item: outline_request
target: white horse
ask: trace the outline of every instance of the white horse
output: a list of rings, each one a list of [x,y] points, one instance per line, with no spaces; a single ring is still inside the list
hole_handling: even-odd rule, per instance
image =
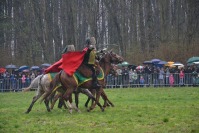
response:
[[[40,79],[42,76],[43,75],[39,75],[33,80],[32,80],[30,85],[28,85],[30,86],[26,88],[22,88],[23,93],[24,92],[29,91],[32,89],[37,89],[38,88],[38,84]]]
[[[31,110],[34,104],[40,97],[44,96],[47,92],[49,87],[50,87],[50,83],[52,80],[51,74],[50,73],[46,74],[38,75],[31,83],[29,87],[23,89],[23,92],[26,92],[32,90],[30,89],[36,88],[37,90],[36,95],[34,96],[32,101],[27,111],[25,112],[28,113],[31,111]],[[80,111],[76,106],[71,104],[72,103],[69,103],[73,101],[67,102],[67,103],[69,110],[70,113],[72,113],[72,109],[74,108],[77,112],[81,112]],[[83,91],[85,92],[80,91],[85,94],[92,99],[93,97],[94,99],[94,97],[88,89],[84,89]],[[56,89],[56,93],[57,92],[60,94],[64,93],[61,91],[63,90],[61,85],[57,85],[58,89]],[[47,106],[47,110],[50,111],[50,110]],[[67,108],[65,104],[64,103],[64,107]],[[54,105],[52,106],[51,107],[52,110]]]

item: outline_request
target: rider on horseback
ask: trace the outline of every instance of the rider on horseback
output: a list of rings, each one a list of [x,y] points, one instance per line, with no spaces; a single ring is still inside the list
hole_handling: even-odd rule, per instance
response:
[[[92,70],[92,77],[93,87],[98,88],[100,88],[101,87],[98,82],[95,68],[96,54],[96,45],[95,47],[96,41],[94,37],[92,37],[87,39],[86,40],[86,48],[83,49],[86,51],[86,54],[85,54],[83,62]]]

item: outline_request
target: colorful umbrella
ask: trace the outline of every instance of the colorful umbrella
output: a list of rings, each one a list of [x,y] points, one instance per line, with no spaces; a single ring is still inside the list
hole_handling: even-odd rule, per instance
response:
[[[169,61],[169,63],[168,61],[166,65],[165,63],[165,66],[169,66],[170,67],[174,62],[173,61]]]
[[[2,73],[6,72],[6,69],[4,68],[0,68],[0,73]]]

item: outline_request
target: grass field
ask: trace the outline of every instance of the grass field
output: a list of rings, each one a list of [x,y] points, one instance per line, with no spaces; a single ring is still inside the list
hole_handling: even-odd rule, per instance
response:
[[[84,104],[86,100],[86,96],[82,94],[80,96],[80,101],[79,106],[81,113],[73,111],[73,114],[69,114],[68,110],[62,109],[58,109],[56,104],[55,108],[50,113],[46,111],[44,104],[36,103],[35,104],[32,110],[29,114],[24,114],[28,107],[35,93],[36,92],[31,92],[25,93],[21,92],[15,93],[0,93],[0,133],[30,133],[28,132],[36,133],[40,132],[55,133],[60,132],[79,133],[83,132],[88,133],[103,133],[155,133],[199,133],[199,88],[187,87],[182,88],[140,88],[118,89],[107,89],[105,90],[109,98],[115,105],[115,107],[107,107],[103,113],[97,106],[92,112],[87,112]]]

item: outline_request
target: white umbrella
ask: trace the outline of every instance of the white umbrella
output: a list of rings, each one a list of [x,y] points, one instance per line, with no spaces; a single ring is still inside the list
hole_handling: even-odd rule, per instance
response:
[[[199,64],[199,61],[195,62],[192,63],[196,64]]]
[[[170,66],[173,67],[183,68],[185,66],[183,64],[179,62],[176,62]]]

